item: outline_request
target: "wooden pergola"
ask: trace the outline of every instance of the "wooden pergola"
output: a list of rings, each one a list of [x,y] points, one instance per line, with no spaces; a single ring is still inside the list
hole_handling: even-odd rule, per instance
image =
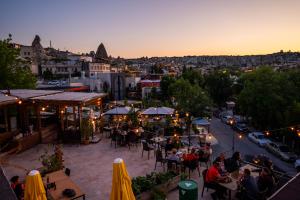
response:
[[[80,126],[82,119],[82,113],[83,107],[87,107],[92,105],[98,107],[101,112],[102,110],[103,98],[107,95],[104,93],[94,93],[74,92],[63,92],[59,93],[47,95],[31,98],[31,101],[37,105],[40,112],[44,107],[51,105],[56,107],[59,115],[61,129],[64,133],[64,131],[68,125],[68,118],[69,114],[67,108],[72,106],[72,113],[75,124],[74,124],[80,131]],[[39,112],[37,116],[39,122],[41,120]],[[40,124],[40,122],[37,123]],[[76,112],[77,109],[77,114]]]
[[[8,116],[7,109],[8,111],[8,106],[16,104],[18,100],[18,98],[10,96],[0,93],[0,107],[1,111],[3,109],[4,124],[5,128],[4,126],[6,132],[9,132],[10,130],[10,123],[8,121]]]

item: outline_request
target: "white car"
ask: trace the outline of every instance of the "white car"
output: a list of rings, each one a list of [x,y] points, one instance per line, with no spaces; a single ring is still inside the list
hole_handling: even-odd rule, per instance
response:
[[[248,136],[249,140],[250,140],[257,144],[261,147],[264,147],[266,144],[272,142],[268,139],[267,139],[265,135],[261,132],[252,132],[248,134]]]
[[[53,81],[49,81],[48,84],[51,85],[59,85],[61,83],[57,80],[51,80]]]

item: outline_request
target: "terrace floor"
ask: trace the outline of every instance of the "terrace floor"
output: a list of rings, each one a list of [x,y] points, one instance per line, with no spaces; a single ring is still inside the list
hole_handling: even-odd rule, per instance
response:
[[[65,166],[71,169],[71,178],[85,193],[88,200],[109,199],[111,187],[112,171],[112,164],[115,158],[123,158],[127,167],[128,173],[132,177],[144,175],[153,171],[154,169],[155,159],[152,151],[149,161],[147,158],[147,152],[142,159],[141,154],[142,147],[132,147],[130,151],[127,147],[119,147],[115,149],[113,145],[111,148],[109,139],[104,139],[97,144],[83,145],[63,145],[62,149],[64,154]],[[42,166],[39,160],[40,155],[44,153],[47,150],[52,153],[54,147],[50,145],[41,144],[20,154],[11,156],[3,166],[5,173],[9,179],[15,175],[19,175],[22,181],[24,180],[26,171],[38,168]],[[192,178],[198,182],[199,188],[199,200],[202,187],[202,177],[198,177],[196,170],[192,175]],[[178,194],[178,189],[168,194],[168,199],[174,200],[179,199]],[[210,192],[204,191],[204,199],[211,199]],[[157,171],[162,171],[162,167],[158,166]]]

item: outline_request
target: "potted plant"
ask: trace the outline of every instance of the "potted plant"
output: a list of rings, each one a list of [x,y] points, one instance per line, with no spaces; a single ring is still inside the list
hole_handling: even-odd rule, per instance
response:
[[[81,135],[81,137],[83,144],[89,144],[89,139],[92,134],[93,130],[93,126],[92,121],[91,119],[82,119],[80,127]]]
[[[63,169],[64,165],[63,164],[63,154],[61,150],[61,146],[57,145],[55,147],[54,154],[52,154],[50,155],[47,150],[41,155],[39,159],[41,162],[43,166],[41,169],[41,174],[44,175],[44,174]]]

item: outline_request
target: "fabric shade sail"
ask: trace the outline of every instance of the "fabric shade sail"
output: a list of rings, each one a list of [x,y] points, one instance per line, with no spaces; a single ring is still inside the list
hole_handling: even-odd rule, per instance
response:
[[[142,112],[143,115],[172,115],[174,113],[174,109],[173,108],[163,107],[151,107],[147,109]]]

